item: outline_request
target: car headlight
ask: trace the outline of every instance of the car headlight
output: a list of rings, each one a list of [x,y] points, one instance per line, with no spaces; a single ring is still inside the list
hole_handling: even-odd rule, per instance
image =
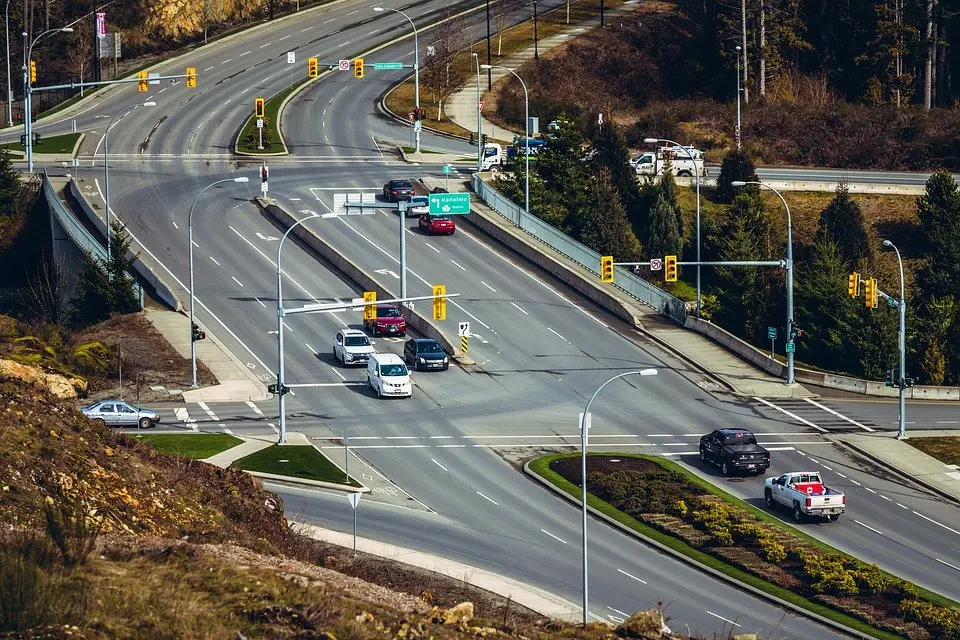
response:
[[[422,357],[420,357],[419,360],[420,363],[426,363],[426,359]]]
[[[445,365],[448,361],[448,360],[447,356],[444,356],[442,361]]]

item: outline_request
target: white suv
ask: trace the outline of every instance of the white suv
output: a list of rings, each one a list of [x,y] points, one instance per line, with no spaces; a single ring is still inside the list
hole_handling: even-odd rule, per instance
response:
[[[370,356],[375,350],[368,336],[361,331],[353,329],[345,329],[337,332],[333,347],[333,355],[345,365],[360,364],[366,364]]]

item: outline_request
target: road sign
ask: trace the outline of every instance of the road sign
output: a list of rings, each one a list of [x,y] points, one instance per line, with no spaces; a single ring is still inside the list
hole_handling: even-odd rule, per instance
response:
[[[403,68],[403,62],[375,62],[373,65],[374,70],[397,70]]]
[[[159,79],[161,74],[158,72],[150,72],[148,75],[149,80],[148,81],[148,85],[161,85],[161,80]]]
[[[347,494],[348,499],[353,509],[356,510],[362,494],[359,492],[352,492]]]
[[[468,353],[469,336],[461,336],[461,351],[464,355]]]
[[[485,101],[480,101],[476,104],[478,105],[478,110],[482,112],[483,109],[485,105]]]
[[[660,271],[663,267],[663,263],[662,259],[658,258],[654,258],[650,260],[650,271]]]
[[[470,210],[470,193],[437,193],[428,195],[429,209],[430,215],[446,215],[469,214]]]
[[[592,425],[592,417],[590,413],[585,414],[580,412],[578,415],[578,423],[577,427],[578,431],[582,430],[584,426],[588,434],[590,429]]]
[[[295,52],[293,51],[289,51],[291,52],[287,52],[287,63],[290,64],[295,64],[296,58]]]
[[[470,327],[469,322],[459,322],[458,327],[458,335],[461,337],[470,336]]]
[[[349,60],[339,60],[338,65],[338,69],[342,71],[347,71],[349,70],[351,65],[351,61]]]
[[[266,181],[262,182],[261,183],[261,192],[265,194],[268,192],[268,184]]]
[[[96,36],[101,39],[105,37],[106,33],[105,17],[105,13],[96,13]]]
[[[264,122],[263,118],[258,118],[256,121],[256,125],[258,129],[262,129],[264,125]]]
[[[334,198],[333,213],[340,215],[376,215],[376,209],[370,208],[364,208],[346,207],[345,202],[351,202],[372,203],[376,202],[376,193],[369,192],[367,193],[335,193]]]
[[[769,339],[775,340],[777,336],[777,328],[775,327],[768,327],[768,332],[767,334]]]
[[[450,165],[448,164],[444,164],[442,168],[444,175],[448,175],[452,173],[453,169],[454,168]]]
[[[791,340],[786,343],[786,350],[785,348],[786,353],[794,353],[795,351],[795,343]]]

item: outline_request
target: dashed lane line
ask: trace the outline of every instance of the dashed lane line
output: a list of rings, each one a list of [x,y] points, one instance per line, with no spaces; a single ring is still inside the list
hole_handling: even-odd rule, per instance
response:
[[[734,626],[740,627],[741,625],[729,619],[707,610],[706,613],[722,620]]]
[[[499,503],[490,498],[479,491],[476,491],[477,494],[488,501],[497,506],[499,506]]]
[[[854,522],[859,525],[879,535],[884,535],[880,531],[858,520],[854,519]]]
[[[960,531],[955,530],[948,526],[943,524],[913,510],[912,513],[924,519],[945,529],[955,534],[960,535]]]
[[[617,569],[618,572],[630,578],[643,584],[647,584],[648,583],[644,580],[639,578],[621,569]]]
[[[541,528],[541,532],[542,532],[564,544],[567,544],[564,540],[553,534]]]
[[[431,461],[439,467],[444,471],[448,471],[448,470],[445,466],[440,463],[435,459],[431,458]]]

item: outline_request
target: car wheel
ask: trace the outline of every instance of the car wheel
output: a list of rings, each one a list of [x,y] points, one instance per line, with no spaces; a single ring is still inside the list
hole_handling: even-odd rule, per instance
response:
[[[774,503],[771,490],[767,489],[764,493],[764,500],[767,507],[773,509]]]
[[[729,465],[727,461],[724,461],[722,464],[721,469],[724,476],[729,476],[731,473]]]
[[[100,418],[95,418],[97,419],[93,419],[93,421],[97,426],[101,427],[105,427],[106,425],[105,420],[104,420]]]
[[[793,519],[797,522],[801,522],[803,518],[803,513],[798,502],[794,502]]]
[[[445,364],[442,369],[443,371],[447,371],[449,368],[449,364]]]
[[[686,170],[683,170],[678,172],[677,176],[680,177],[692,177],[692,175],[690,171]]]
[[[833,522],[837,522],[835,521],[839,520],[840,514],[833,514],[829,515],[829,520]]]
[[[139,427],[142,429],[148,429],[153,427],[153,422],[150,418],[146,417],[139,418]]]

